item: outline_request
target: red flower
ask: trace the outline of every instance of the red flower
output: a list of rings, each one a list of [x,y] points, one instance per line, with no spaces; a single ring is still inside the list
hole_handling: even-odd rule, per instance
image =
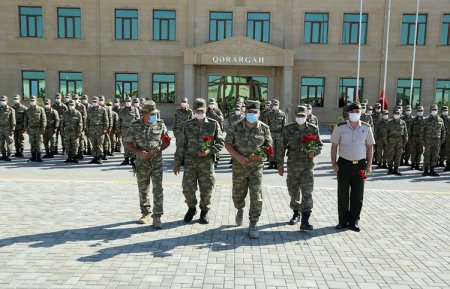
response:
[[[306,144],[311,141],[316,141],[317,138],[316,135],[305,135],[304,137],[303,135],[302,143],[305,144]]]
[[[171,138],[165,135],[161,135],[161,139],[163,143],[170,143],[171,139]]]
[[[274,150],[272,146],[266,146],[264,152],[267,156],[268,155],[273,156],[274,154]]]
[[[366,176],[366,171],[364,170],[359,170],[358,175],[359,173],[359,175],[363,180],[367,180],[368,178],[367,174]]]
[[[212,136],[208,135],[206,136],[204,136],[203,139],[204,142],[212,142],[213,139]]]

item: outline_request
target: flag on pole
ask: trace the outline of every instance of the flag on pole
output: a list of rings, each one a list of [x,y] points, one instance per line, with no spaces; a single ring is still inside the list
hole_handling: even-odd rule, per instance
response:
[[[384,90],[382,90],[378,100],[379,103],[382,104],[383,109],[386,110],[388,109],[388,102],[386,96],[384,92]]]

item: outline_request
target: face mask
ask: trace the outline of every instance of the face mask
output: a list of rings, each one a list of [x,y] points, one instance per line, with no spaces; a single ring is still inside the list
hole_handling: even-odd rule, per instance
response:
[[[410,114],[411,116],[411,110],[408,110],[404,113],[409,116]]]
[[[20,102],[20,100],[14,100],[15,105],[16,104],[19,104]]]
[[[100,106],[101,105],[104,105],[104,101],[99,101]]]
[[[302,125],[306,122],[306,117],[296,117],[296,120],[297,124]]]
[[[308,115],[312,114],[312,109],[307,109],[307,114],[310,114]]]
[[[195,117],[197,120],[203,120],[206,116],[206,114],[205,113],[197,114],[196,112]]]
[[[36,101],[30,101],[30,105],[32,106],[36,106]]]
[[[273,110],[277,110],[280,108],[278,107],[280,106],[276,105],[272,107]]]
[[[50,105],[44,105],[45,110],[46,109],[50,109]]]
[[[93,102],[92,104],[95,108],[96,107],[99,105],[97,102]]]
[[[139,107],[139,103],[134,103],[134,107]]]
[[[423,116],[423,111],[418,111],[417,114],[417,116]]]
[[[388,120],[389,116],[390,115],[383,115],[383,119],[386,120]]]
[[[431,111],[431,115],[433,116],[437,116],[438,112],[436,110],[432,110],[434,111]]]
[[[397,120],[400,119],[400,115],[396,114],[395,115],[394,113],[393,118]]]
[[[1,101],[0,103],[2,106],[6,106],[7,104],[7,102],[5,101]]]
[[[251,123],[255,123],[258,119],[258,114],[256,113],[247,113],[246,118],[247,121]]]
[[[157,119],[157,115],[156,114],[154,115],[149,115],[148,118],[148,122],[152,124],[156,123]]]
[[[211,104],[207,106],[211,109],[214,109],[215,107],[215,105],[213,104]]]
[[[72,110],[76,109],[75,108],[75,106],[73,105],[69,105],[69,109]]]
[[[444,116],[448,116],[448,111],[443,111],[442,114]]]
[[[82,100],[82,102],[83,104],[87,104],[89,102],[86,100]]]
[[[131,107],[131,102],[125,102],[125,106],[127,107]]]
[[[181,103],[181,107],[183,108],[187,108],[187,103]]]
[[[67,102],[71,100],[71,97],[66,97],[66,100]]]
[[[61,101],[60,99],[56,99],[55,101],[58,105],[59,103],[60,105]]]
[[[372,115],[372,110],[368,110],[366,113],[366,115]]]
[[[376,112],[379,113],[381,112],[381,109],[375,109]]]
[[[114,103],[114,105],[113,103],[114,107],[119,107],[119,103]]]
[[[361,109],[361,114],[365,114],[366,113],[366,109]]]
[[[360,118],[361,114],[359,113],[349,113],[349,118],[351,122],[355,122],[360,120]]]
[[[236,115],[240,115],[241,113],[241,111],[240,110],[236,110],[235,113]]]

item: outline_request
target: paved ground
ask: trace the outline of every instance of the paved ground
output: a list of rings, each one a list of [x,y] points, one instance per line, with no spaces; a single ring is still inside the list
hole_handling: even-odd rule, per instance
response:
[[[219,167],[217,177],[217,187],[212,200],[211,223],[205,226],[196,222],[186,225],[182,221],[186,208],[180,188],[181,178],[170,173],[172,149],[166,153],[164,230],[155,231],[150,226],[134,224],[139,216],[137,188],[129,168],[119,167],[120,156],[115,157],[101,166],[91,166],[85,161],[78,165],[64,165],[62,156],[41,164],[27,163],[23,160],[10,163],[0,163],[0,288],[265,288],[450,288],[450,173],[445,174],[440,178],[421,178],[419,173],[405,171],[405,177],[396,178],[385,175],[385,171],[376,173],[368,180],[361,222],[361,234],[350,231],[338,232],[333,228],[337,221],[335,178],[331,175],[329,163],[329,146],[327,142],[323,154],[317,159],[316,178],[316,189],[314,193],[313,232],[300,233],[297,226],[286,225],[291,214],[285,180],[273,172],[266,171],[264,178],[264,207],[260,224],[260,240],[247,239],[247,219],[242,228],[234,227],[234,210],[231,200],[231,174],[225,159]]]

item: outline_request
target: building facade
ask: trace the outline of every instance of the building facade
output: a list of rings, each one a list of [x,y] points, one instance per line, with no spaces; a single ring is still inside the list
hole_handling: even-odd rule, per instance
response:
[[[356,89],[358,44],[360,19],[359,0],[322,0],[318,1],[298,0],[174,0],[170,1],[126,0],[3,0],[0,12],[0,94],[9,95],[21,94],[26,99],[31,95],[52,98],[56,92],[107,96],[110,100],[128,96],[150,98],[157,102],[165,119],[171,118],[181,98],[185,96],[192,100],[196,97],[215,98],[226,113],[233,106],[237,97],[265,100],[278,98],[289,116],[298,103],[311,103],[322,122],[333,122],[341,113],[341,107],[354,100],[376,102],[383,87],[387,23],[387,0],[364,1],[361,31],[361,63],[359,89]],[[450,102],[450,0],[431,0],[421,1],[417,34],[416,61],[412,97],[410,91],[416,12],[416,0],[392,0],[386,91],[387,100],[391,108],[396,103],[430,106],[434,101],[441,104]]]

